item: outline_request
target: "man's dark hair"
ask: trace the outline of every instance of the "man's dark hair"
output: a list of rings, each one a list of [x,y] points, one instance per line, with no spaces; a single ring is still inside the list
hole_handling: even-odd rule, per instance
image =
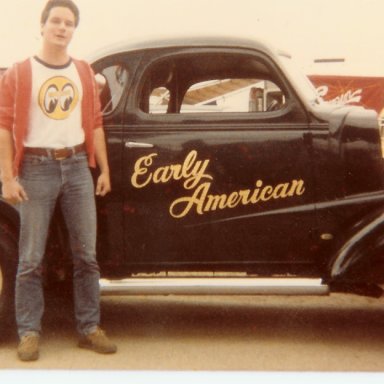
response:
[[[79,10],[75,3],[71,0],[49,0],[46,5],[42,12],[41,17],[41,24],[45,24],[49,16],[51,9],[57,7],[65,7],[70,9],[74,15],[75,17],[75,27],[77,27],[79,23]]]

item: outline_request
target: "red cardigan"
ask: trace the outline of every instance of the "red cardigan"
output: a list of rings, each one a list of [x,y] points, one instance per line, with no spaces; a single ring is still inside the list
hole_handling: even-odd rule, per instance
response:
[[[22,62],[14,64],[10,69],[6,71],[1,79],[0,88],[0,128],[6,129],[13,132],[15,153],[13,166],[14,176],[18,175],[18,170],[24,154],[24,140],[29,124],[29,109],[32,90],[32,72],[30,60],[28,59]],[[94,74],[90,66],[84,61],[73,59],[79,73],[83,89],[82,108],[82,125],[85,132],[85,141],[88,157],[89,167],[96,167],[93,130],[97,128],[102,128],[102,115],[100,109],[100,103]]]

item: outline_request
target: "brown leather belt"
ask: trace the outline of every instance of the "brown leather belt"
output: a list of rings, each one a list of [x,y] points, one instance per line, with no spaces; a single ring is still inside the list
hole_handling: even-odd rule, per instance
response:
[[[73,156],[78,153],[85,151],[85,147],[84,143],[71,147],[67,147],[58,149],[48,148],[25,147],[24,153],[38,156],[42,156],[51,158],[55,160],[63,160]]]

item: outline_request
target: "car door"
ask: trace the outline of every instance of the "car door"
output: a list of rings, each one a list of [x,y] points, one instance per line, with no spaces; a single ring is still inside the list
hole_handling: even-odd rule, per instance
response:
[[[129,87],[139,59],[133,54],[105,56],[93,63],[93,67],[99,91],[100,100],[109,161],[112,192],[104,197],[97,198],[98,226],[97,248],[98,260],[105,274],[108,274],[109,268],[116,274],[116,266],[124,262],[125,258],[124,223],[123,209],[124,205],[124,191],[122,170],[123,160],[123,151],[124,135],[123,126],[125,107]],[[94,174],[95,182],[98,175],[97,169]]]
[[[232,48],[178,49],[174,52],[152,51],[144,57],[127,108],[128,123],[124,128],[123,168],[124,190],[124,232],[127,249],[127,262],[151,265],[156,269],[166,265],[170,268],[223,269],[244,269],[261,272],[264,267],[285,271],[292,266],[312,265],[314,261],[310,251],[315,242],[313,234],[315,228],[311,148],[311,136],[305,111],[287,81],[272,60],[260,52]]]

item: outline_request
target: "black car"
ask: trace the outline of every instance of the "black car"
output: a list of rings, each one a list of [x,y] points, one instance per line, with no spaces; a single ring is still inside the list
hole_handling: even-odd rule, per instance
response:
[[[101,286],[103,294],[272,294],[325,294],[337,290],[381,296],[380,284],[384,282],[383,155],[377,113],[359,107],[329,104],[319,98],[307,78],[296,70],[289,55],[256,41],[221,38],[188,39],[184,38],[118,45],[99,52],[91,61],[99,83],[112,177],[113,193],[98,201],[99,228],[98,241],[98,258],[102,275]],[[16,209],[0,200],[0,264],[2,276],[1,314],[4,319],[11,313],[17,257],[18,218]],[[58,211],[53,221],[45,262],[46,288],[50,291],[71,280],[71,264],[63,221]]]

